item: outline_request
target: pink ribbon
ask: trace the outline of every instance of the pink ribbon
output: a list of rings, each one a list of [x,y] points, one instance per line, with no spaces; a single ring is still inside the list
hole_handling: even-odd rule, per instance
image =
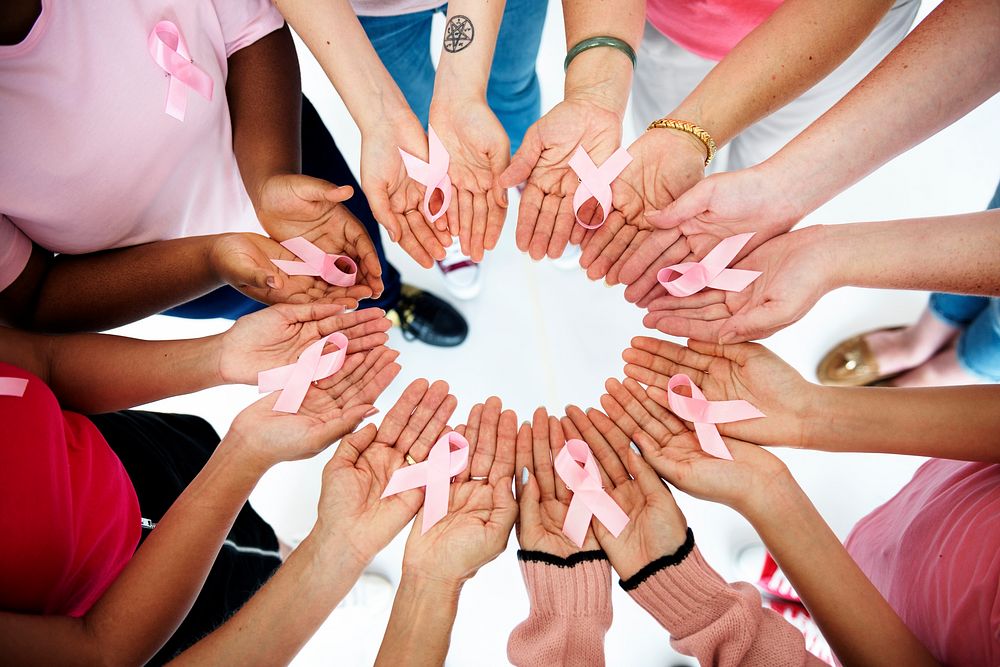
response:
[[[428,221],[433,223],[445,213],[451,202],[451,182],[448,172],[450,161],[450,157],[445,147],[433,129],[429,126],[428,140],[429,152],[429,163],[398,148],[408,175],[426,188],[423,203],[423,212]],[[443,197],[443,203],[436,214],[432,214],[430,210],[430,200],[435,190],[441,190]]]
[[[6,377],[0,377],[0,396],[23,397],[28,384],[28,380],[24,378]]]
[[[258,377],[258,388],[260,393],[282,390],[273,408],[278,412],[296,413],[300,407],[312,381],[323,379],[332,375],[342,368],[346,357],[348,340],[344,334],[335,332],[309,345],[301,354],[295,363],[259,372]],[[340,348],[335,352],[322,354],[324,347],[329,340]]]
[[[380,498],[385,498],[414,488],[425,487],[425,495],[423,510],[422,534],[425,533],[447,514],[451,479],[465,470],[468,464],[469,454],[469,443],[463,436],[453,431],[442,436],[431,449],[425,461],[395,470]]]
[[[148,38],[148,49],[153,59],[169,76],[168,92],[165,108],[166,113],[180,121],[184,120],[187,103],[187,89],[191,89],[210,102],[213,96],[214,82],[208,74],[193,63],[186,44],[177,27],[173,22],[164,20],[155,25]]]
[[[629,521],[628,517],[603,488],[600,472],[592,453],[586,442],[576,439],[569,439],[556,457],[554,467],[559,476],[573,494],[562,529],[564,534],[579,547],[583,545],[592,515],[596,518],[617,538]]]
[[[707,287],[715,289],[737,292],[741,291],[762,274],[758,271],[726,268],[755,233],[751,232],[735,235],[724,239],[699,262],[686,262],[663,268],[657,273],[657,280],[672,296],[683,297],[692,295]]]
[[[316,245],[302,237],[294,237],[280,244],[304,261],[283,260],[271,259],[272,262],[290,276],[304,275],[320,277],[329,284],[341,287],[353,286],[356,282],[357,266],[354,260],[347,256],[326,253]],[[349,267],[349,271],[344,271],[337,266],[337,261],[344,261]]]
[[[620,147],[598,168],[584,149],[579,145],[568,163],[580,179],[580,183],[575,192],[573,203],[577,223],[587,229],[597,229],[603,225],[611,211],[612,197],[611,184],[630,163],[632,158],[625,148]],[[600,223],[593,225],[585,224],[579,217],[579,210],[590,197],[595,198],[602,208],[603,217]]]
[[[766,416],[746,400],[708,401],[703,393],[686,374],[678,374],[671,377],[667,386],[669,409],[679,417],[695,424],[695,431],[702,449],[707,453],[718,458],[733,460],[731,453],[724,443],[715,424],[732,422],[762,417]],[[674,390],[681,386],[688,386],[692,397],[683,396]]]

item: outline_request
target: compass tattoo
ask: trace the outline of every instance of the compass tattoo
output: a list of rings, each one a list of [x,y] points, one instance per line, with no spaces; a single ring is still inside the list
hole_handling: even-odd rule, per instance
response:
[[[467,16],[461,15],[454,15],[447,23],[444,31],[443,46],[446,51],[450,53],[456,53],[464,49],[470,45],[474,38],[474,26],[471,20]]]

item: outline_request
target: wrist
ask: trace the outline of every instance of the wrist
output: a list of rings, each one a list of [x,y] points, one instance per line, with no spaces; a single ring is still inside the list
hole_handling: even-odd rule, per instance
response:
[[[438,605],[457,605],[465,579],[430,574],[425,571],[408,567],[404,561],[401,576],[399,590],[399,595],[406,595],[425,604]]]
[[[615,49],[607,48],[594,48],[579,54],[572,62],[566,72],[564,91],[564,98],[590,102],[615,113],[623,119],[631,89],[633,70],[631,63],[626,55]]]
[[[231,427],[216,448],[216,455],[221,452],[225,452],[225,461],[230,465],[239,470],[246,479],[252,479],[254,484],[273,466],[274,462],[261,455],[258,448],[254,446],[252,436],[240,432],[235,428]]]
[[[732,507],[740,514],[760,533],[775,524],[779,524],[800,505],[805,495],[784,463],[778,460],[779,466],[768,474],[754,483],[750,492],[744,496],[739,504]]]
[[[352,115],[360,131],[363,143],[367,138],[383,135],[392,135],[396,129],[416,125],[422,133],[424,129],[394,82],[391,89],[383,89],[377,98],[377,102],[366,106],[364,113],[359,116]]]

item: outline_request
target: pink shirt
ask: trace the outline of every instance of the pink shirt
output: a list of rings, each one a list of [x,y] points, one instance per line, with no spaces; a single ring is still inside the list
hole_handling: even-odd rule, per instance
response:
[[[646,16],[649,22],[663,34],[682,47],[702,57],[718,61],[727,55],[737,43],[764,21],[782,4],[783,0],[646,0]]]
[[[283,25],[281,17],[267,0],[123,0],[97,3],[43,0],[41,13],[29,35],[20,44],[0,47],[0,290],[7,288],[24,268],[31,250],[29,240],[53,252],[79,254],[159,240],[229,231],[260,231],[235,160],[226,91],[227,57]],[[188,90],[186,118],[182,123],[165,113],[168,79],[149,53],[146,38],[160,19],[175,22],[195,62],[215,83],[211,102]]]
[[[1000,665],[1000,465],[935,459],[925,463],[897,495],[856,524],[845,545],[852,556],[905,623],[937,660],[948,665]]]

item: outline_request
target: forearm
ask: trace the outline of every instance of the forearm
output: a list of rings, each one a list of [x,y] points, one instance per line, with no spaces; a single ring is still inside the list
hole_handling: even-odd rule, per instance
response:
[[[301,95],[299,66],[290,30],[285,26],[235,53],[230,57],[226,89],[232,123],[233,147],[246,189],[255,207],[259,208],[259,194],[264,181],[273,174],[301,172]]]
[[[148,341],[104,334],[77,334],[58,336],[36,334],[0,327],[0,360],[25,368],[42,378],[51,388],[63,407],[87,414],[93,414],[125,409],[173,396],[191,393],[223,383],[219,370],[221,335],[185,340]]]
[[[741,510],[754,527],[800,597],[841,663],[847,667],[854,665],[933,665],[937,663],[856,564],[804,493],[788,474],[786,480],[769,486],[766,493],[757,493],[761,500]]]
[[[361,574],[366,564],[350,557],[351,551],[344,546],[311,534],[288,558],[273,577],[226,623],[172,661],[171,665],[235,664],[264,666],[288,664],[350,590]]]
[[[853,388],[815,387],[816,400],[811,402],[810,414],[804,415],[803,446],[809,449],[840,452],[875,452],[1000,463],[1000,410],[988,408],[1000,404],[1000,387],[993,385],[929,388]],[[936,415],[932,420],[926,415]]]
[[[61,332],[103,330],[123,325],[163,311],[196,298],[220,286],[221,282],[210,261],[211,249],[218,236],[201,236],[161,241],[137,246],[81,255],[60,255],[39,260],[42,251],[36,250],[26,270],[0,297],[0,322],[27,330]]]
[[[808,213],[892,158],[956,121],[1000,90],[1000,1],[945,0],[902,41],[858,86],[765,164],[778,184]]]
[[[583,52],[575,57],[566,72],[565,85],[565,97],[591,100],[605,108],[614,110],[623,118],[631,88],[633,73],[632,63],[625,54],[616,49],[608,47],[596,47]],[[637,52],[641,41],[645,17],[645,2],[634,0],[614,3],[613,10],[607,3],[593,0],[563,0],[567,50],[587,38],[599,36],[614,37],[625,41]]]
[[[404,570],[394,601],[390,617],[375,665],[379,667],[393,667],[404,664],[413,667],[439,667],[444,665],[450,643],[451,632],[457,612],[461,584],[434,580],[416,575],[410,575]]]
[[[832,3],[821,0],[790,0],[781,5],[770,18],[750,33],[715,67],[670,116],[698,124],[709,132],[719,146],[724,145],[745,128],[794,100],[830,73],[852,53],[871,32],[892,5],[891,0]]]
[[[846,286],[875,288],[927,290],[984,295],[1000,295],[1000,257],[995,251],[1000,245],[1000,211],[987,211],[970,214],[916,219],[829,226],[823,229],[822,248],[816,248],[822,255],[833,287]]]
[[[20,614],[3,614],[0,652],[14,664],[67,665],[81,664],[138,665],[147,662],[173,633],[190,610],[234,520],[263,471],[249,468],[228,441],[224,440],[204,468],[175,502],[113,584],[83,618],[49,617]]]
[[[413,115],[400,90],[382,63],[363,29],[348,0],[285,0],[276,6],[316,58],[343,100],[363,136],[382,126],[390,125],[401,115]]]
[[[434,100],[446,103],[460,103],[464,100],[472,100],[485,103],[487,87],[497,38],[505,6],[505,0],[452,0],[448,5],[448,13],[445,33],[434,85]],[[466,35],[472,35],[471,41],[466,40]]]

